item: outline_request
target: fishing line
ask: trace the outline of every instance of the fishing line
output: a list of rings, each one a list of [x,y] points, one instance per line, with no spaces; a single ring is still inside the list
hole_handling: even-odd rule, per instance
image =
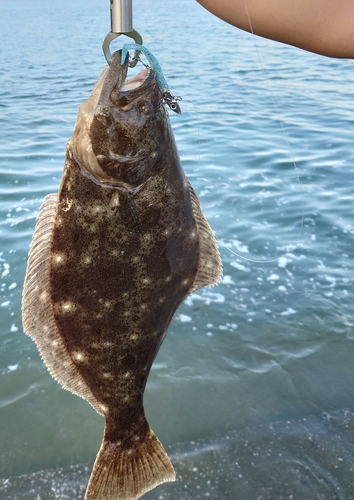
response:
[[[281,127],[281,129],[293,163],[297,179],[298,184],[300,188],[301,212],[301,221],[300,226],[295,243],[283,254],[273,259],[252,259],[241,255],[231,249],[223,243],[221,239],[217,237],[218,241],[231,253],[240,258],[249,262],[258,263],[271,263],[276,262],[281,258],[291,253],[297,246],[302,232],[304,221],[304,214],[303,191],[298,168],[290,145],[287,133],[284,127],[284,125],[279,113],[274,94],[271,88],[263,66],[251,20],[247,2],[247,0],[244,0],[245,7],[249,25],[259,63],[262,71],[265,76],[265,79],[268,92],[271,98],[272,104],[276,114],[277,119]]]
[[[296,243],[292,245],[286,252],[275,258],[269,259],[253,259],[237,253],[230,248],[215,234],[215,235],[221,246],[225,247],[229,252],[243,260],[255,263],[271,263],[276,262],[281,258],[291,253],[297,246],[302,231],[304,219],[303,208],[303,192],[300,188],[301,206],[301,222],[299,231],[297,236]],[[298,170],[290,145],[282,120],[281,120],[274,95],[270,87],[268,79],[266,77],[266,83],[268,92],[271,98],[273,107],[275,111],[276,116],[279,123],[289,151],[291,155],[297,178],[298,183],[301,187],[301,183]],[[198,152],[197,157],[197,163],[201,166],[201,146],[200,131],[199,127],[200,123],[196,103],[192,100],[183,98],[183,102],[191,104],[194,109],[196,119],[197,141],[198,144],[197,149]],[[254,32],[247,5],[247,0],[244,0],[249,24],[259,63],[263,74],[265,74],[264,66],[263,66],[256,41]],[[138,59],[147,69],[149,66],[143,62],[140,56]],[[199,192],[202,186],[198,186],[198,190]]]

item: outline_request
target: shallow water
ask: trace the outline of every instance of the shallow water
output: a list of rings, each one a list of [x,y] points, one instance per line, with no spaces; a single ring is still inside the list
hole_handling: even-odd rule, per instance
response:
[[[134,0],[134,27],[144,35],[145,44],[159,60],[173,93],[183,96],[181,116],[170,116],[184,168],[200,198],[207,218],[219,238],[225,276],[219,286],[192,294],[178,311],[152,370],[144,399],[151,426],[165,445],[207,439],[277,421],[295,420],[354,406],[353,363],[354,356],[353,299],[353,146],[354,114],[352,61],[332,60],[247,35],[214,18],[192,0],[155,2],[153,12],[149,0]],[[20,301],[28,249],[40,204],[45,194],[56,191],[61,178],[66,142],[72,133],[79,105],[88,95],[105,64],[100,45],[109,28],[109,7],[96,0],[55,4],[42,1],[1,0],[2,40],[0,76],[0,277],[0,375],[0,478],[93,461],[102,437],[103,421],[87,403],[61,389],[49,376],[31,339],[24,335],[21,324]],[[341,493],[342,484],[351,479],[349,469],[318,498],[352,498]],[[348,449],[353,447],[354,436],[348,432],[343,438]],[[301,499],[316,498],[314,485]],[[288,448],[288,453],[295,458],[301,449]],[[112,44],[112,49],[121,47],[119,39]],[[210,498],[222,498],[209,490]]]
[[[210,498],[221,500],[275,500],[299,500],[310,498],[314,500],[341,500],[350,499],[354,497],[353,472],[353,448],[347,446],[354,433],[354,413],[347,409],[296,420],[290,420],[252,427],[237,431],[230,431],[225,435],[219,435],[169,447],[167,450],[175,466],[177,475],[176,482],[162,485],[143,496],[147,500],[199,500]],[[42,471],[9,479],[0,480],[0,494],[12,500],[82,500],[90,473],[90,463],[51,470]]]

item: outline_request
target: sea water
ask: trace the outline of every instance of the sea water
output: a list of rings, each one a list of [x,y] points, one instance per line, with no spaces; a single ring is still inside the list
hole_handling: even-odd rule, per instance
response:
[[[201,201],[205,213],[218,239],[224,268],[223,280],[217,287],[201,289],[189,296],[176,314],[150,374],[145,396],[145,406],[150,425],[174,458],[180,481],[148,494],[147,498],[209,498],[233,500],[294,498],[299,499],[354,499],[353,477],[354,339],[354,207],[353,200],[354,146],[353,61],[326,58],[249,35],[220,21],[191,0],[134,0],[134,28],[143,35],[144,42],[159,61],[173,94],[182,96],[182,114],[170,116],[183,166]],[[97,0],[53,3],[42,0],[1,0],[0,131],[0,474],[0,498],[29,498],[29,483],[37,498],[72,498],[61,491],[44,495],[36,472],[85,464],[92,465],[102,437],[103,420],[85,401],[63,390],[49,375],[32,340],[23,333],[20,311],[21,293],[29,247],[40,205],[46,194],[57,191],[62,173],[66,143],[72,133],[79,105],[87,98],[105,64],[100,44],[109,30],[109,3]],[[8,479],[26,474],[27,481],[16,480],[10,495]],[[82,494],[86,479],[81,478],[75,498]],[[113,41],[111,50],[121,48],[124,38]],[[205,459],[204,451],[212,453],[212,461]],[[70,472],[61,475],[64,487]],[[284,474],[268,472],[271,466]]]

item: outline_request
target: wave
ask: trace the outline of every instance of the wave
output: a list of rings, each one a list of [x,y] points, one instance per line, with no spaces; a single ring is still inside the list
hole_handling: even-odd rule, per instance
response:
[[[352,480],[354,457],[354,409],[345,409],[311,416],[297,420],[286,420],[230,432],[225,434],[173,446],[167,450],[177,471],[177,482],[162,485],[144,496],[145,500],[203,500],[207,498],[221,500],[280,500],[284,499],[303,500],[348,500],[354,498],[354,485]],[[92,465],[82,464],[0,480],[0,497],[15,500],[83,500]]]

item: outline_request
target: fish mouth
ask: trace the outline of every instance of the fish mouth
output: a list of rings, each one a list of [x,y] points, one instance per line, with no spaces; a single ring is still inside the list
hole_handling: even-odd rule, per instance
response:
[[[147,68],[143,68],[140,72],[131,78],[130,79],[126,78],[121,88],[120,89],[121,92],[125,92],[137,89],[138,88],[144,84],[148,77],[151,71]]]
[[[125,63],[121,65],[121,50],[113,54],[111,65],[106,67],[100,76],[89,97],[80,107],[73,135],[69,143],[81,165],[85,169],[99,182],[114,185],[120,185],[119,181],[102,170],[100,163],[102,156],[94,153],[92,144],[93,140],[91,126],[95,117],[99,112],[104,116],[105,109],[109,117],[111,107],[127,111],[142,94],[149,92],[149,88],[153,86],[155,75],[149,68],[144,68],[131,78],[127,78],[128,66],[128,57]],[[110,152],[108,159],[124,164],[129,164],[141,161],[148,157],[148,153],[141,150],[135,155],[127,155]]]

